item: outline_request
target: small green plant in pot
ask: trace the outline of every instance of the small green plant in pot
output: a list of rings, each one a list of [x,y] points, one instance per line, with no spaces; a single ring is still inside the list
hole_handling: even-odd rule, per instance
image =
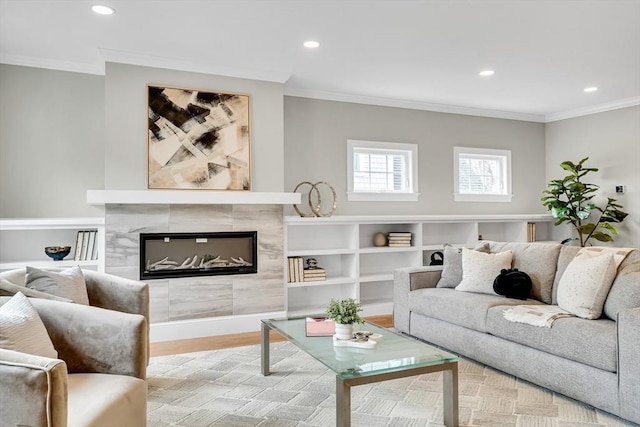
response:
[[[342,300],[337,300],[332,298],[326,310],[326,317],[335,321],[336,325],[336,338],[341,339],[353,339],[353,324],[357,323],[361,324],[365,322],[358,314],[362,309],[360,303],[350,297]]]
[[[577,239],[581,247],[586,246],[590,238],[603,242],[610,242],[614,240],[612,235],[617,235],[618,231],[612,224],[622,222],[628,214],[622,210],[622,206],[616,203],[616,199],[608,197],[605,207],[597,206],[592,200],[600,186],[583,182],[584,177],[591,172],[597,172],[598,168],[589,168],[582,166],[589,158],[585,157],[576,164],[570,161],[563,161],[560,166],[569,173],[565,178],[550,181],[547,186],[547,190],[543,191],[544,196],[540,199],[556,219],[555,226],[570,222],[579,236],[563,240],[563,244]],[[600,212],[599,217],[593,218],[592,212]]]

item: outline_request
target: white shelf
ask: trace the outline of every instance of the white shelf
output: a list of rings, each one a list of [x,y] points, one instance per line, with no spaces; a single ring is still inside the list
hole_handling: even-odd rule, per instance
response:
[[[356,279],[353,277],[330,277],[325,280],[320,281],[294,282],[288,282],[286,285],[287,288],[314,287],[312,286],[326,286],[331,285],[342,284],[355,283]]]
[[[77,218],[23,218],[0,219],[0,270],[8,270],[24,267],[28,265],[40,268],[53,267],[67,267],[77,265],[94,269],[98,271],[104,271],[104,259],[105,223],[104,217],[79,217]],[[98,248],[98,260],[74,260],[75,244],[78,232],[82,230],[95,230]],[[66,259],[59,261],[53,261],[44,254],[44,246],[67,245],[72,247],[71,252]]]
[[[550,240],[554,219],[548,214],[527,215],[407,215],[385,216],[338,216],[318,218],[285,217],[285,256],[300,256],[306,258],[316,258],[320,266],[326,268],[329,279],[324,281],[295,283],[284,283],[288,315],[305,315],[322,312],[330,298],[354,297],[362,302],[365,315],[391,314],[393,302],[393,273],[396,268],[421,266],[434,251],[442,251],[444,243],[448,243],[458,247],[474,247],[480,235],[487,240],[516,241],[524,242],[527,238],[527,225],[530,221],[536,224],[536,238],[540,241]],[[379,233],[386,234],[393,231],[412,232],[412,247],[373,247],[374,234]]]
[[[104,217],[85,217],[83,218],[40,218],[18,219],[0,219],[0,231],[33,230],[60,229],[77,229],[104,226],[105,222]]]
[[[361,275],[359,279],[360,283],[371,282],[382,281],[386,281],[393,280],[393,273],[388,273],[390,274],[377,274]]]
[[[0,262],[0,270],[6,270],[22,268],[26,266],[30,266],[38,268],[61,267],[70,267],[78,265],[81,267],[99,267],[99,260],[91,260],[81,261],[64,259],[60,261],[33,260],[29,260],[13,262]]]
[[[334,249],[317,249],[319,250],[311,249],[288,251],[286,255],[287,257],[300,256],[311,257],[329,255],[352,255],[356,253],[355,249],[343,248],[338,248]]]
[[[391,247],[385,246],[383,247],[370,247],[360,248],[359,251],[361,253],[380,253],[401,252],[415,252],[420,250],[417,246],[401,247]]]

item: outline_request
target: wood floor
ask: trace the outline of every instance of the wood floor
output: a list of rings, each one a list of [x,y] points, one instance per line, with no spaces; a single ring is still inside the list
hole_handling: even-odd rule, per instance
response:
[[[248,332],[248,333],[214,336],[210,337],[189,339],[174,341],[151,343],[151,356],[159,356],[202,351],[236,347],[256,344],[260,344],[260,332]],[[393,322],[391,314],[378,316],[365,317],[368,321],[384,327],[393,327]],[[271,332],[270,338],[271,342],[283,341],[284,339],[277,333]]]

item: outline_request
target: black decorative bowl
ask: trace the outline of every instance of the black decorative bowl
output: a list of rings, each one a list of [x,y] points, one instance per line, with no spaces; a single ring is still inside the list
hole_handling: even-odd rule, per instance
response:
[[[71,247],[69,246],[51,246],[43,248],[46,254],[55,261],[60,261],[70,253]]]

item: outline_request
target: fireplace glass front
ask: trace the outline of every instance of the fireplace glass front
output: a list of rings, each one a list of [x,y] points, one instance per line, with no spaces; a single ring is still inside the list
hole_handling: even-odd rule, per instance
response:
[[[238,274],[250,274],[257,273],[257,231],[240,231],[238,232],[189,233],[140,233],[140,280],[149,279]]]

